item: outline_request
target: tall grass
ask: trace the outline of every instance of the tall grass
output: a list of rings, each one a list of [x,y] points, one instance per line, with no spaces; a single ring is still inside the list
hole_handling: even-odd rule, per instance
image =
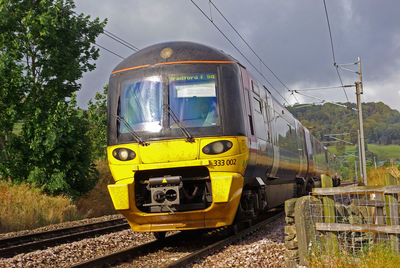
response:
[[[393,165],[394,166],[384,167],[379,167],[378,169],[374,170],[369,170],[367,174],[368,184],[368,186],[381,186],[385,185],[385,175],[390,173],[393,177],[397,178],[397,182],[399,185],[400,179],[400,171],[398,167]]]
[[[97,163],[97,168],[99,176],[99,181],[94,189],[74,202],[72,199],[64,196],[49,196],[42,193],[40,189],[26,183],[19,184],[15,184],[5,181],[0,181],[0,233],[10,232],[36,228],[51,224],[53,224],[85,218],[102,216],[116,213],[107,189],[107,185],[113,182],[112,177],[108,168],[106,161],[101,161]]]
[[[344,250],[340,252],[332,253],[326,253],[320,254],[312,253],[309,261],[309,267],[318,268],[334,268],[338,267],[349,268],[391,268],[400,267],[400,255],[392,250],[384,244],[380,244],[368,249],[364,249],[356,254],[352,254]]]
[[[76,220],[81,218],[78,214],[76,206],[72,204],[72,199],[62,196],[53,197],[44,194],[38,189],[26,183],[18,184],[11,184],[10,182],[0,181],[0,233],[37,228],[46,225],[58,223],[66,221]]]
[[[109,170],[106,160],[101,160],[96,162],[97,170],[99,174],[99,180],[97,184],[91,191],[79,198],[76,204],[79,214],[83,216],[84,218],[97,217],[105,215],[115,214],[116,213],[107,188],[107,184],[112,184],[113,182],[112,176]]]

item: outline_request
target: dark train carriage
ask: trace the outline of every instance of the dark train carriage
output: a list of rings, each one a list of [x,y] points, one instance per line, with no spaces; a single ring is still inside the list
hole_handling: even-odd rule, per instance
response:
[[[282,106],[276,101],[270,92],[248,73],[246,69],[230,56],[216,49],[189,42],[169,42],[148,47],[127,58],[114,69],[110,79],[108,101],[108,159],[111,172],[116,182],[108,186],[115,208],[125,215],[134,231],[159,231],[211,228],[232,224],[235,218],[252,218],[265,209],[282,204],[286,199],[305,192],[312,181],[327,171],[327,158],[323,157],[324,151],[314,137]]]

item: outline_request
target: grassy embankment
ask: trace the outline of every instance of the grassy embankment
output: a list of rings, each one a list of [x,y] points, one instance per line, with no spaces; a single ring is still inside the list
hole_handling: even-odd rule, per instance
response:
[[[99,181],[93,190],[75,201],[68,197],[62,196],[49,196],[41,193],[40,189],[36,188],[29,184],[24,183],[17,185],[4,181],[0,181],[0,233],[23,230],[28,229],[32,229],[51,224],[91,217],[107,215],[115,213],[112,203],[107,190],[107,184],[112,183],[112,178],[105,161],[97,162],[97,168],[99,172]]]
[[[377,155],[377,161],[387,161],[391,159],[394,161],[400,161],[400,146],[398,145],[384,145],[372,144],[368,144],[367,146],[367,150]],[[357,150],[357,148],[354,144],[353,146],[345,146],[345,151],[353,151]],[[331,146],[327,148],[332,153],[336,154],[336,148],[335,146]]]
[[[398,167],[394,165],[393,166],[385,167],[380,167],[376,170],[372,169],[367,172],[368,186],[380,186],[385,185],[385,175],[388,174],[392,175],[393,177],[397,178],[397,184],[400,184],[400,172],[399,167]]]
[[[361,255],[360,252],[354,256],[348,252],[344,251],[328,254],[325,252],[322,254],[313,254],[309,260],[309,267],[316,268],[334,268],[338,267],[345,268],[391,268],[400,267],[400,255],[389,248],[385,245],[379,245],[369,249],[364,249]]]

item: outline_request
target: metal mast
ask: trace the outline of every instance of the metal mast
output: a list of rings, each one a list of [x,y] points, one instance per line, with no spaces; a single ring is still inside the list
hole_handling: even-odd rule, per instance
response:
[[[358,62],[359,70],[357,73],[360,77],[360,82],[356,82],[355,84],[356,88],[357,106],[358,114],[359,130],[360,138],[360,153],[361,167],[362,173],[361,175],[363,179],[364,185],[367,185],[367,177],[366,164],[365,143],[363,125],[363,119],[360,95],[363,94],[363,85],[362,78],[361,65],[361,61],[359,57],[358,58]]]

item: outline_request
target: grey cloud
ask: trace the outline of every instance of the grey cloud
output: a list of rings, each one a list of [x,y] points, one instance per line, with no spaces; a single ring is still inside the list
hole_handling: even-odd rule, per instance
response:
[[[267,1],[257,0],[242,1],[226,0],[214,0],[214,2],[275,73],[291,88],[340,85],[333,66],[328,30],[322,1],[308,0]],[[384,101],[387,95],[399,99],[395,73],[400,71],[400,35],[399,31],[400,19],[397,13],[400,7],[400,2],[396,1],[355,0],[327,1],[334,41],[337,63],[346,63],[355,61],[358,55],[362,59],[366,90],[371,90],[371,94],[364,94],[363,101]],[[112,32],[141,48],[155,43],[176,40],[185,40],[203,43],[219,48],[230,54],[247,66],[249,65],[188,0],[161,1],[157,0],[118,1],[90,0],[81,0],[76,3],[78,12],[83,12],[93,17],[108,18],[107,30]],[[83,88],[78,97],[79,106],[85,107],[88,100],[107,83],[109,74],[120,59],[102,50],[101,57],[97,63],[97,69],[93,72],[85,75],[82,81]],[[257,67],[262,66],[214,10],[212,13],[213,19],[241,49]],[[97,42],[125,57],[133,52],[104,36]],[[346,101],[341,89],[314,94],[327,100]],[[341,72],[345,84],[354,83],[358,76],[348,72]],[[267,76],[274,86],[283,93],[285,89],[263,68]],[[206,13],[210,14],[208,0],[195,0]],[[387,101],[392,107],[400,110],[400,102]],[[348,90],[350,100],[355,101],[354,92]],[[312,99],[297,97],[306,102]],[[379,88],[380,81],[386,85]]]

